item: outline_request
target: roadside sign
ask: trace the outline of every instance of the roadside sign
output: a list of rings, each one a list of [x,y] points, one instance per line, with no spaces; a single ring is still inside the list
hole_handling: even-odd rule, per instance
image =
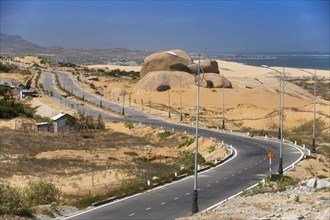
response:
[[[267,154],[268,159],[269,157],[269,174],[271,178],[272,169],[270,168],[272,168],[272,164],[271,161],[273,157],[273,155],[272,151],[269,151]]]
[[[273,154],[272,151],[269,151],[267,154],[268,159],[269,158],[273,158]]]

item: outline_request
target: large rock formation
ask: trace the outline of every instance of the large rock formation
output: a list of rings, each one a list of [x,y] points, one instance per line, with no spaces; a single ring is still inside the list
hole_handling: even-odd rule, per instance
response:
[[[144,77],[135,85],[134,92],[140,93],[141,92],[152,92],[159,91],[159,88],[168,88],[163,90],[164,91],[170,88],[171,89],[180,89],[180,80],[181,82],[181,88],[184,89],[188,89],[194,86],[195,86],[194,75],[185,72],[177,71],[157,71],[153,72],[150,72]]]
[[[203,69],[204,73],[216,73],[220,74],[219,69],[217,61],[209,60],[200,60],[200,65]],[[196,73],[196,67],[198,67],[194,64],[190,64],[188,67],[190,68],[191,72]],[[195,61],[196,64],[198,64],[198,61]]]
[[[205,80],[210,81],[212,81],[214,89],[215,88],[232,88],[232,84],[231,83],[228,79],[223,76],[219,74],[213,73],[205,73],[204,76]]]
[[[162,71],[170,71],[172,65],[180,63],[186,66],[190,65],[187,62],[180,58],[181,57],[182,57],[188,60],[192,60],[191,56],[187,53],[181,50],[172,50],[170,51],[174,52],[180,56],[180,57],[177,57],[170,55],[165,51],[152,54],[146,57],[143,65],[140,72],[140,77],[142,78],[148,74],[149,72]]]

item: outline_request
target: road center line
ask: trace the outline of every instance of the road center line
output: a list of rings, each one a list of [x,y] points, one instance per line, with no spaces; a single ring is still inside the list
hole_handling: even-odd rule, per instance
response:
[[[133,213],[129,215],[130,217],[135,215],[135,213]]]
[[[167,204],[166,203],[166,202],[162,202],[161,205]]]
[[[149,207],[145,209],[147,211],[151,209],[151,207]]]

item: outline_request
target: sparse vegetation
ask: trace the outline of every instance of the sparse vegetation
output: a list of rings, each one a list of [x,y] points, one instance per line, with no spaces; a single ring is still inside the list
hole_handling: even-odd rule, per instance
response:
[[[194,152],[186,151],[182,151],[180,154],[179,158],[178,156],[177,162],[180,166],[184,166],[187,170],[193,170],[194,168],[195,154]],[[198,164],[203,164],[205,161],[204,157],[200,154],[198,152]]]
[[[59,201],[60,190],[51,183],[43,181],[36,182],[32,182],[28,184],[25,188],[12,187],[4,184],[0,184],[0,214],[8,214],[24,216],[32,216],[31,212],[31,208],[34,206],[44,204],[51,204]]]
[[[1,100],[0,98],[0,119],[9,119],[14,118],[18,116],[24,116],[32,118],[33,116],[34,110],[30,107],[28,105],[24,105],[23,103],[16,101],[13,97],[5,95]]]
[[[158,134],[158,135],[160,138],[161,139],[165,139],[172,135],[173,135],[173,133],[169,131],[160,131]]]
[[[130,129],[134,128],[134,124],[131,122],[124,122],[124,126],[129,129]]]

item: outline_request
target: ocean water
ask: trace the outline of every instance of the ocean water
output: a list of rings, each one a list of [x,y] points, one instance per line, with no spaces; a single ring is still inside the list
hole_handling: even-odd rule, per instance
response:
[[[221,55],[221,59],[227,61],[231,61],[241,63],[248,65],[257,66],[266,65],[272,67],[283,67],[302,68],[311,69],[330,70],[330,54],[301,55],[297,55]]]

